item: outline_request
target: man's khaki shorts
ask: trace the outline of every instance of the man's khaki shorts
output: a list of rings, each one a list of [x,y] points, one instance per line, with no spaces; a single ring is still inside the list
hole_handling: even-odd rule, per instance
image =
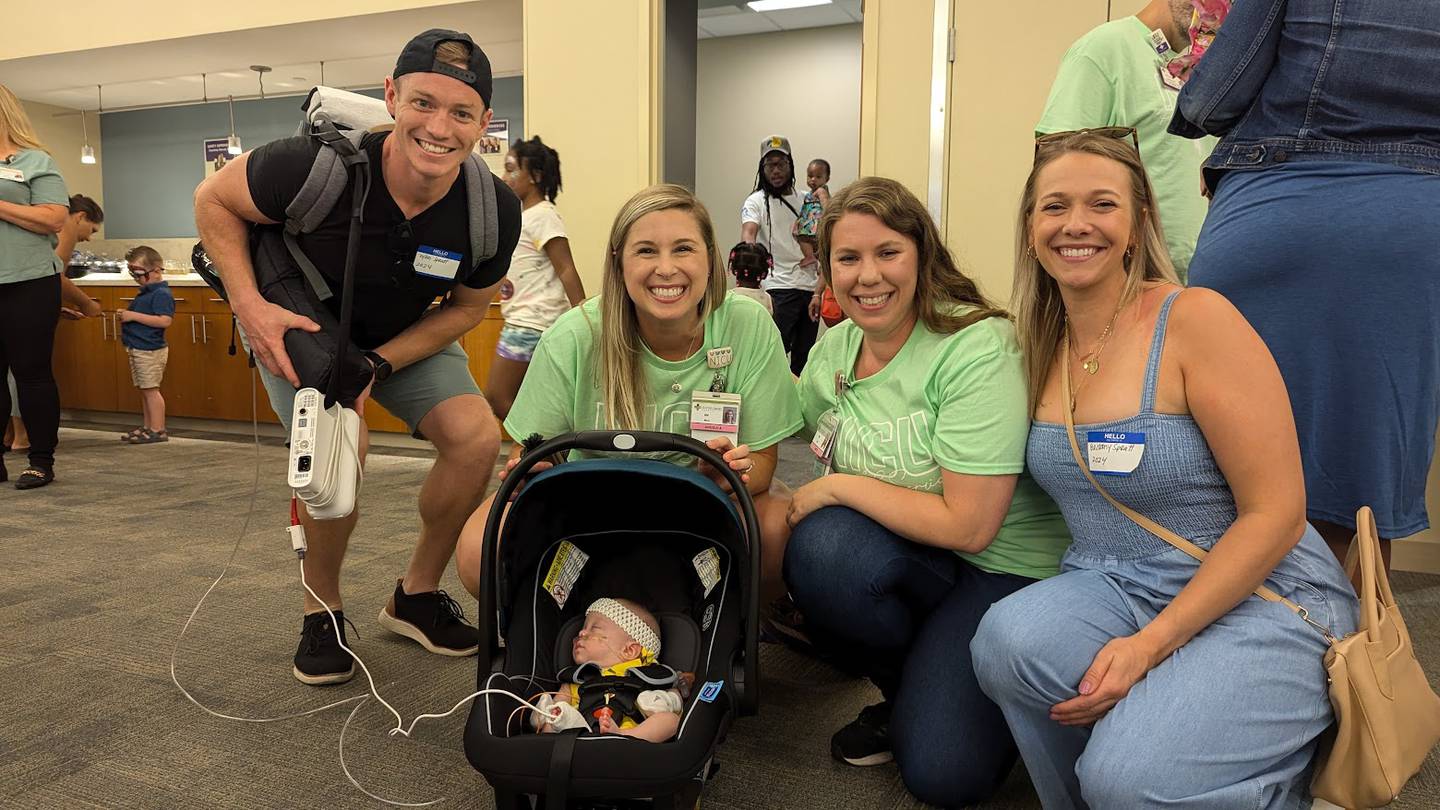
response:
[[[126,347],[133,383],[137,389],[145,389],[160,388],[168,358],[168,346],[155,350],[144,350]]]

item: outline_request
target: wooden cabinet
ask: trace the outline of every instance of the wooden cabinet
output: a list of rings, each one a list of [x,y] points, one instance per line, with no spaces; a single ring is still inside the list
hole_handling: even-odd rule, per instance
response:
[[[57,326],[52,365],[59,389],[62,408],[107,411],[119,411],[115,346],[119,343],[113,317],[116,288],[91,286],[83,289],[103,309],[102,316],[75,321],[62,318]],[[128,369],[123,381],[129,384]]]
[[[272,423],[279,421],[238,337],[234,337],[235,352],[231,355],[232,335],[231,312],[227,304],[206,287],[171,287],[176,300],[176,313],[166,336],[170,351],[162,387],[168,415],[241,421],[251,420],[252,384],[257,420]],[[57,331],[53,365],[64,409],[141,413],[141,396],[132,384],[127,355],[120,339],[119,311],[126,309],[136,293],[135,287],[86,285],[81,288],[103,308],[102,316],[78,321],[61,320]],[[497,305],[491,307],[484,321],[461,340],[472,373],[483,390],[503,322]],[[367,402],[365,421],[371,431],[407,433],[405,424],[372,400]]]

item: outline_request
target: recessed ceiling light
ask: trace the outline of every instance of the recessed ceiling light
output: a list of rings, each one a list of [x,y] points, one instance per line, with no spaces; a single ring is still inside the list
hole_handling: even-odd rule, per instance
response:
[[[763,12],[808,7],[830,4],[833,0],[752,0],[746,4],[754,11]]]

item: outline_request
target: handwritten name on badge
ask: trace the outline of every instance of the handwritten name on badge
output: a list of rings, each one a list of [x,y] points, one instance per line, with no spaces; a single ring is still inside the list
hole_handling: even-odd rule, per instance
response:
[[[1128,476],[1137,468],[1143,456],[1145,448],[1145,434],[1141,432],[1088,431],[1087,436],[1088,466],[1091,472],[1097,475]]]

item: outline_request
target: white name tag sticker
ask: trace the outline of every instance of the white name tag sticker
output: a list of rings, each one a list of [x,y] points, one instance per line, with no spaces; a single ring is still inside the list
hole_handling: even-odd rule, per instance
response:
[[[434,278],[449,280],[455,279],[463,257],[462,253],[445,250],[422,244],[417,250],[414,260],[414,268],[418,274]]]
[[[1145,434],[1140,432],[1129,432],[1089,431],[1087,435],[1088,466],[1091,472],[1097,475],[1128,476],[1137,468],[1143,456],[1145,447]]]
[[[694,391],[692,395],[692,401],[690,419],[690,434],[692,438],[704,442],[713,438],[726,437],[735,445],[739,444],[738,433],[741,405],[741,395],[732,393],[701,391]]]
[[[23,170],[11,167],[0,167],[0,179],[18,182],[24,182],[25,178]]]

